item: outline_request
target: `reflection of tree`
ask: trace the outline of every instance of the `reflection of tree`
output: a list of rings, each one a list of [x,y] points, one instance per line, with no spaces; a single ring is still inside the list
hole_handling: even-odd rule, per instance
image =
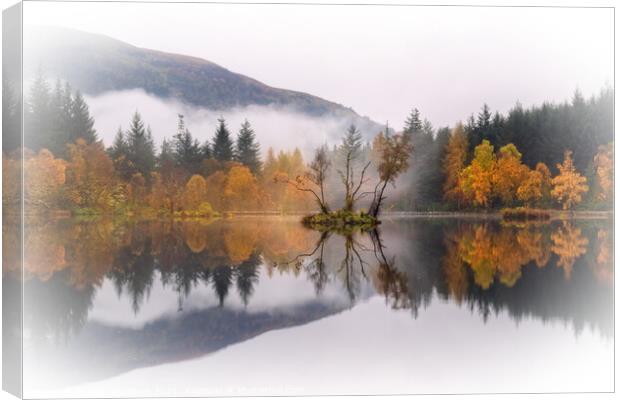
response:
[[[178,294],[179,311],[183,311],[183,303],[197,286],[208,288],[216,294],[221,307],[230,296],[232,284],[242,303],[249,305],[259,281],[261,264],[269,271],[297,276],[301,273],[314,287],[317,295],[321,294],[327,285],[333,283],[354,303],[364,294],[367,282],[394,308],[408,308],[416,316],[420,305],[429,304],[435,293],[477,310],[486,316],[505,308],[514,319],[533,314],[543,319],[562,318],[580,326],[588,322],[604,327],[608,326],[603,316],[592,316],[591,304],[597,304],[601,310],[608,310],[609,290],[599,290],[598,282],[613,282],[612,237],[608,229],[593,229],[588,225],[564,224],[508,226],[490,222],[460,223],[408,221],[382,225],[381,232],[315,232],[306,229],[294,220],[251,219],[221,220],[206,224],[197,221],[120,224],[107,221],[73,223],[62,221],[31,226],[25,233],[25,242],[29,251],[25,287],[29,310],[33,317],[27,320],[41,335],[65,336],[80,328],[86,319],[93,295],[106,277],[110,279],[119,295],[130,298],[134,312],[138,312],[146,300],[156,279]],[[546,268],[553,253],[558,256],[557,262],[572,279],[555,280],[563,274],[557,268]],[[46,302],[40,324],[33,321],[39,312],[34,305],[40,301]],[[19,262],[5,257],[5,277],[20,276],[11,273],[10,262]],[[588,304],[573,294],[590,292]],[[577,268],[578,263],[586,263],[590,268]],[[587,237],[593,238],[589,254]]]
[[[324,261],[325,251],[325,246],[329,233],[327,232],[323,232],[317,245],[318,257],[313,260],[305,266],[306,271],[308,278],[313,283],[316,295],[320,295],[329,281],[329,277],[326,270],[327,268]]]
[[[211,275],[212,279],[213,287],[216,293],[219,300],[219,305],[223,306],[224,301],[228,294],[229,289],[232,283],[233,274],[232,269],[228,266],[219,266],[214,268]]]
[[[248,306],[249,299],[252,295],[254,291],[254,287],[258,282],[259,276],[259,272],[258,268],[261,261],[259,253],[253,253],[249,258],[241,263],[236,269],[236,274],[237,288],[244,305]]]
[[[461,303],[467,294],[469,277],[468,277],[464,261],[459,252],[459,248],[458,244],[459,238],[452,233],[447,233],[444,240],[444,244],[446,249],[446,253],[442,258],[442,262],[445,280],[449,294],[459,304]]]
[[[564,222],[562,226],[550,236],[553,243],[551,250],[559,257],[557,262],[557,266],[563,268],[566,279],[570,278],[575,260],[587,252],[588,239],[582,235],[581,230],[567,222]]]
[[[125,247],[119,251],[115,259],[113,268],[109,275],[115,286],[119,297],[125,292],[131,297],[133,311],[137,314],[142,304],[148,297],[153,284],[153,277],[155,270],[155,260],[150,251],[150,239],[147,239],[143,242],[134,242],[132,246]]]
[[[595,262],[590,264],[592,267],[595,275],[599,282],[603,282],[609,284],[613,284],[613,259],[612,254],[613,240],[608,230],[603,229],[599,229],[597,233],[597,250]]]
[[[373,252],[379,264],[375,276],[376,280],[375,285],[377,292],[385,296],[386,303],[390,302],[393,309],[410,308],[411,306],[407,281],[407,275],[399,270],[395,267],[395,257],[388,258],[384,251],[385,247],[381,239],[379,230],[375,229],[369,233],[373,244]]]
[[[465,284],[463,273],[458,262],[462,262],[473,271],[475,284],[484,289],[488,289],[496,280],[509,287],[514,286],[522,274],[522,268],[532,262],[539,267],[544,267],[549,261],[552,249],[550,240],[546,228],[529,224],[524,226],[503,226],[499,228],[488,223],[474,225],[463,225],[445,235],[446,256],[444,258],[444,268],[448,282],[454,289]]]

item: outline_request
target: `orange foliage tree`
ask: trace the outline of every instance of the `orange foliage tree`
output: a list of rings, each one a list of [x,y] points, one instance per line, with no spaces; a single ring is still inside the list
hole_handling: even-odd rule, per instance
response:
[[[231,168],[228,174],[224,188],[224,194],[226,207],[230,210],[257,210],[261,208],[264,202],[264,195],[258,185],[257,180],[248,167],[240,165]]]
[[[74,143],[68,145],[69,161],[66,171],[66,193],[67,199],[74,207],[108,209],[113,206],[114,178],[114,164],[105,151],[101,141],[89,144],[81,138]]]
[[[474,151],[474,158],[469,166],[464,169],[460,178],[461,189],[469,202],[475,206],[480,206],[485,207],[489,205],[491,200],[493,185],[493,178],[496,167],[496,158],[493,147],[488,140],[483,140],[481,144],[477,146]]]
[[[33,156],[26,156],[24,160],[24,200],[28,209],[32,208],[36,209],[41,207],[49,209],[58,205],[61,189],[65,182],[65,175],[66,163],[64,160],[55,158],[51,152],[46,149],[41,149],[37,155]]]
[[[594,165],[596,176],[597,192],[596,197],[598,201],[605,202],[611,200],[613,192],[613,177],[614,159],[613,161],[614,153],[613,142],[599,147],[599,151],[594,158]]]
[[[467,156],[468,143],[466,133],[460,121],[452,131],[445,150],[445,156],[443,162],[443,170],[445,175],[445,179],[443,187],[444,197],[445,200],[455,202],[459,204],[463,201],[464,197],[459,180],[462,170],[464,169]]]
[[[552,179],[553,188],[551,194],[558,202],[562,204],[562,207],[565,211],[571,209],[582,201],[582,194],[588,191],[587,179],[577,171],[573,163],[571,152],[566,150],[563,163],[557,165],[560,173]]]
[[[514,144],[510,143],[500,148],[496,167],[493,172],[493,179],[494,191],[504,205],[512,205],[517,197],[517,192],[519,187],[528,176],[528,170],[527,166],[523,165],[521,161],[521,154]]]

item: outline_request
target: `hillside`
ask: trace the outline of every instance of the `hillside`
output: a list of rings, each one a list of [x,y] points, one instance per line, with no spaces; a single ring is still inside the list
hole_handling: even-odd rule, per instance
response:
[[[230,71],[223,67],[204,59],[141,48],[105,36],[61,28],[32,27],[25,36],[37,39],[26,43],[24,71],[26,78],[33,75],[39,66],[50,75],[67,80],[88,95],[97,95],[109,91],[141,88],[148,93],[161,98],[174,98],[189,104],[216,110],[253,105],[265,105],[286,106],[311,116],[334,116],[349,119],[367,133],[381,129],[380,125],[342,105],[305,93],[271,87],[249,77]]]

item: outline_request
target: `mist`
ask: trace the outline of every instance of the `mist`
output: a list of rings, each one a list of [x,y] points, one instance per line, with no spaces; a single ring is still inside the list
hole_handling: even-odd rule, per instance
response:
[[[126,131],[135,110],[140,113],[145,124],[151,128],[154,140],[158,149],[164,138],[170,139],[177,132],[178,114],[184,115],[186,125],[194,137],[202,143],[213,138],[219,118],[224,117],[234,140],[242,122],[246,119],[251,123],[264,156],[270,147],[277,151],[282,150],[291,150],[298,146],[305,158],[309,158],[314,149],[324,144],[332,145],[340,142],[342,136],[351,122],[351,118],[331,116],[317,117],[307,115],[288,107],[266,106],[255,105],[223,110],[211,110],[190,105],[171,99],[163,99],[150,95],[141,89],[108,92],[98,96],[85,96],[95,121],[95,128],[106,146],[110,146],[119,127]],[[378,132],[369,132],[368,127],[364,133],[368,139]]]

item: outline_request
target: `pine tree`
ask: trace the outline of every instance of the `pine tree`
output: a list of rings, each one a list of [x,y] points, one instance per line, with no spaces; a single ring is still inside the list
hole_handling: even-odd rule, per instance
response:
[[[218,161],[232,161],[234,156],[233,143],[230,137],[230,132],[229,132],[224,119],[218,119],[219,125],[216,131],[215,136],[213,143],[213,157]]]
[[[345,187],[345,202],[344,209],[347,211],[353,211],[355,199],[353,193],[358,182],[355,180],[355,172],[359,157],[361,152],[362,140],[361,134],[353,124],[348,129],[343,138],[340,148],[339,148],[341,160],[340,162],[344,168],[337,170]]]
[[[20,126],[20,116],[21,106],[19,96],[15,93],[11,84],[5,77],[3,77],[2,86],[2,133],[2,145],[3,151],[7,154],[20,146],[21,137]]]
[[[130,162],[129,155],[129,147],[121,127],[119,127],[112,146],[108,151],[108,153],[114,164],[115,169],[119,177],[120,177],[124,180],[129,180],[133,172]]]
[[[140,172],[149,184],[150,182],[150,177],[155,165],[155,154],[154,145],[150,128],[145,129],[140,114],[136,111],[133,116],[131,124],[126,138],[128,147],[128,157],[134,172]]]
[[[51,96],[49,105],[50,119],[48,129],[49,136],[43,146],[57,156],[66,157],[66,142],[73,142],[69,135],[69,130],[71,126],[71,111],[70,107],[71,97],[69,93],[69,108],[65,104],[66,100],[64,91],[60,79],[57,79],[53,92]]]
[[[51,112],[50,108],[51,96],[50,89],[45,76],[39,68],[30,90],[26,106],[25,121],[24,145],[29,148],[36,151],[49,145],[51,141],[51,133],[49,129],[49,124],[51,117]]]
[[[414,108],[411,112],[407,119],[406,118],[405,125],[403,131],[408,134],[413,135],[413,134],[422,130],[422,121],[420,117],[420,113],[418,109]]]
[[[165,166],[170,166],[175,164],[176,162],[174,149],[170,141],[164,138],[162,144],[160,148],[160,152],[157,159],[157,165],[160,169]]]
[[[174,157],[177,165],[187,170],[189,173],[194,174],[198,173],[202,159],[201,149],[198,141],[194,139],[191,133],[185,125],[183,115],[178,114],[179,118],[177,132],[174,136],[172,145],[174,153]]]
[[[76,91],[74,98],[71,104],[70,142],[73,142],[80,137],[86,140],[87,143],[92,143],[98,140],[97,134],[94,128],[94,120],[90,114],[89,109],[80,92]]]
[[[242,124],[236,142],[236,160],[249,168],[255,175],[259,173],[261,168],[260,151],[260,147],[256,140],[255,133],[247,119]]]

